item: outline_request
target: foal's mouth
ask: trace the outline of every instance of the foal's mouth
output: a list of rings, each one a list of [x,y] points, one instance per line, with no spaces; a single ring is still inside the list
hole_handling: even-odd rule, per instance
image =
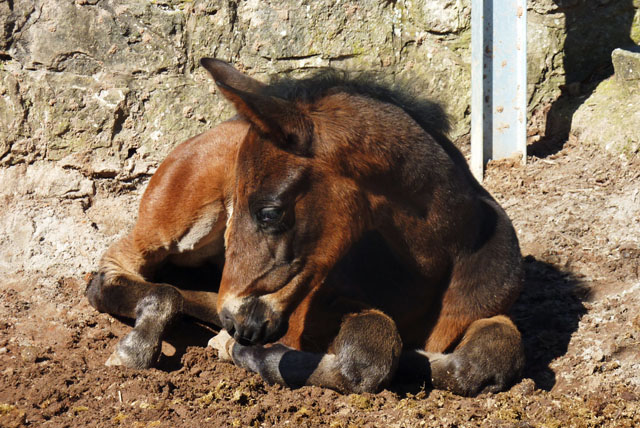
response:
[[[238,309],[237,313],[233,315],[226,309],[222,311],[220,317],[224,327],[227,331],[236,341],[242,345],[249,346],[269,343],[274,342],[280,338],[286,331],[287,322],[272,312],[266,303],[261,299],[257,297],[247,297],[243,302]]]
[[[263,291],[258,287],[252,287],[251,291],[243,296],[230,296],[226,298],[220,309],[220,318],[222,325],[233,338],[239,343],[246,346],[258,345],[276,342],[287,332],[291,314],[306,295],[316,274],[304,269],[305,265],[298,260],[288,266],[294,267],[288,271],[282,286],[275,287],[273,292]],[[256,282],[261,282],[269,276],[262,274]],[[277,267],[285,267],[281,265],[270,270],[271,274]]]

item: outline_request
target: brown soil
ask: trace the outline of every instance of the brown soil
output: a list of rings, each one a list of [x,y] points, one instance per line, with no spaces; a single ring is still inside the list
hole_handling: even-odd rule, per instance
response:
[[[485,184],[510,214],[519,233],[526,266],[526,289],[511,313],[524,334],[528,363],[524,379],[509,391],[466,399],[441,391],[401,386],[377,394],[345,395],[311,386],[295,390],[265,384],[258,376],[217,360],[213,350],[204,346],[213,332],[188,320],[178,322],[166,344],[158,369],[141,371],[103,366],[116,343],[130,328],[127,324],[92,309],[83,296],[86,274],[95,269],[102,251],[131,225],[145,179],[122,180],[93,177],[96,196],[69,196],[55,191],[40,193],[0,190],[0,383],[0,426],[75,427],[314,426],[349,427],[372,426],[497,427],[640,426],[640,156],[612,155],[594,147],[570,141],[558,153],[543,158],[531,157],[525,167],[506,162],[490,164]]]

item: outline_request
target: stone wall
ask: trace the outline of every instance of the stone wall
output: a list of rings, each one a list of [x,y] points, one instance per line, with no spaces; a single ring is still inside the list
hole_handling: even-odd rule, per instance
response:
[[[596,144],[608,150],[630,156],[640,151],[640,45],[631,50],[621,49],[616,49],[612,55],[615,72],[613,76],[601,82],[590,96],[579,107],[573,116],[571,132],[585,142]]]
[[[197,65],[198,58],[211,55],[226,60],[261,80],[280,72],[300,74],[314,68],[327,66],[375,71],[389,81],[410,85],[417,94],[440,101],[453,121],[453,139],[469,133],[470,65],[470,0],[245,0],[189,1],[165,0],[0,0],[0,163],[8,165],[41,159],[62,160],[69,165],[91,163],[91,174],[110,176],[125,168],[129,174],[145,173],[146,163],[154,164],[179,142],[232,115],[230,108],[215,92],[215,86]],[[551,103],[560,95],[560,88],[589,79],[609,64],[612,48],[640,40],[640,0],[533,0],[529,2],[528,26],[529,46],[528,82],[531,112]]]

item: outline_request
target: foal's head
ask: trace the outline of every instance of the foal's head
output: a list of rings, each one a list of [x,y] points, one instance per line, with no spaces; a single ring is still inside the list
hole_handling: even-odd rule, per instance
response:
[[[359,155],[357,147],[371,130],[383,134],[395,131],[394,121],[411,121],[399,107],[362,96],[353,96],[337,88],[327,89],[321,96],[309,97],[293,92],[284,97],[274,96],[274,90],[243,74],[224,62],[205,58],[201,62],[215,80],[221,92],[252,125],[238,151],[233,203],[226,230],[226,260],[219,293],[218,308],[224,326],[238,341],[254,344],[274,341],[286,331],[289,315],[299,302],[322,284],[328,272],[365,229],[372,226],[372,200],[364,195],[353,176],[344,172],[355,167],[364,174],[376,175],[380,162],[389,162],[383,149],[378,160]],[[367,135],[370,139],[384,139],[384,135]]]

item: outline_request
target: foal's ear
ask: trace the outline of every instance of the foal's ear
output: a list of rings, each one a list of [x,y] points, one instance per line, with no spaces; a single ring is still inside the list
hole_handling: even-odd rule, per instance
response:
[[[261,91],[266,85],[241,73],[229,64],[220,60],[212,58],[201,58],[200,63],[210,74],[217,84],[221,83],[229,87],[245,92],[257,93]]]
[[[306,121],[303,115],[290,101],[264,94],[263,89],[267,86],[260,82],[243,74],[230,65],[220,60],[209,58],[204,58],[199,62],[210,74],[225,97],[234,104],[237,111],[259,129],[262,133],[271,137],[278,141],[290,143],[299,146],[307,139],[300,134],[305,134]],[[284,147],[298,151],[307,151],[304,147]]]

